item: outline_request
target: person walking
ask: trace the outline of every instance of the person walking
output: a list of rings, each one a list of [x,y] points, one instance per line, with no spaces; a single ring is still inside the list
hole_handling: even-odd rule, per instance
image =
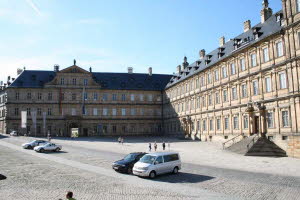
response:
[[[149,152],[151,152],[152,148],[151,143],[149,143]]]
[[[120,145],[121,141],[121,135],[118,139],[118,142]]]
[[[166,146],[164,140],[162,144],[162,145],[164,151]]]
[[[124,138],[122,137],[121,137],[121,142],[122,146],[124,142]]]
[[[66,198],[68,200],[75,200],[77,199],[73,198],[73,192],[69,191],[68,193],[67,191]]]
[[[168,142],[168,149],[170,152],[170,142]]]
[[[155,152],[157,149],[157,144],[155,140],[154,147]]]

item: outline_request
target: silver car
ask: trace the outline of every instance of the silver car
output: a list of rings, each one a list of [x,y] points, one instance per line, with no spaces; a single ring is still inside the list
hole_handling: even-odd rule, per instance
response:
[[[176,175],[181,168],[181,162],[180,158],[179,153],[173,152],[163,152],[161,153],[152,153],[144,155],[134,166],[133,169],[133,173],[134,175],[147,177],[154,178],[158,175],[172,172]]]
[[[53,143],[46,143],[46,144],[39,146],[34,147],[34,149],[36,152],[40,152],[42,153],[46,151],[59,151],[63,148],[62,147],[61,145],[57,145]]]
[[[26,143],[22,144],[22,147],[25,149],[33,149],[34,147],[43,145],[49,142],[42,140],[33,140],[33,141]]]

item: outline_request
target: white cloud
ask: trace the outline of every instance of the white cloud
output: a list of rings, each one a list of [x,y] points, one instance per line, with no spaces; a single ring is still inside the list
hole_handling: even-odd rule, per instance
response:
[[[25,0],[30,7],[40,16],[42,16],[42,14],[39,8],[34,4],[32,0]]]

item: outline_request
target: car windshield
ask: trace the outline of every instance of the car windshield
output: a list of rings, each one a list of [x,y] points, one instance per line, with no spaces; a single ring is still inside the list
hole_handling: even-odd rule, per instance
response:
[[[134,154],[129,154],[123,158],[125,161],[130,161],[135,159],[136,157],[136,155]]]
[[[147,155],[143,156],[140,160],[140,162],[145,163],[152,164],[156,158],[155,156]]]

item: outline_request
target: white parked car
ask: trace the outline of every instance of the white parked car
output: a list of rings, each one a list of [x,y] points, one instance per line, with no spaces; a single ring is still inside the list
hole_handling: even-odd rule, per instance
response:
[[[62,147],[61,145],[57,145],[53,143],[46,143],[46,144],[39,146],[34,147],[34,150],[38,152],[42,152],[40,153],[47,151],[59,151],[63,148]]]
[[[22,147],[25,149],[32,149],[37,146],[45,145],[45,144],[49,142],[42,140],[33,140],[33,141],[26,143],[22,144]]]
[[[167,173],[171,173],[177,174],[178,172],[181,168],[181,162],[179,154],[174,152],[163,152],[159,153],[152,153],[144,155],[134,166],[133,169],[133,173],[134,175],[147,177],[154,178],[158,175]]]
[[[17,136],[17,132],[15,131],[11,131],[10,134],[12,136]]]

